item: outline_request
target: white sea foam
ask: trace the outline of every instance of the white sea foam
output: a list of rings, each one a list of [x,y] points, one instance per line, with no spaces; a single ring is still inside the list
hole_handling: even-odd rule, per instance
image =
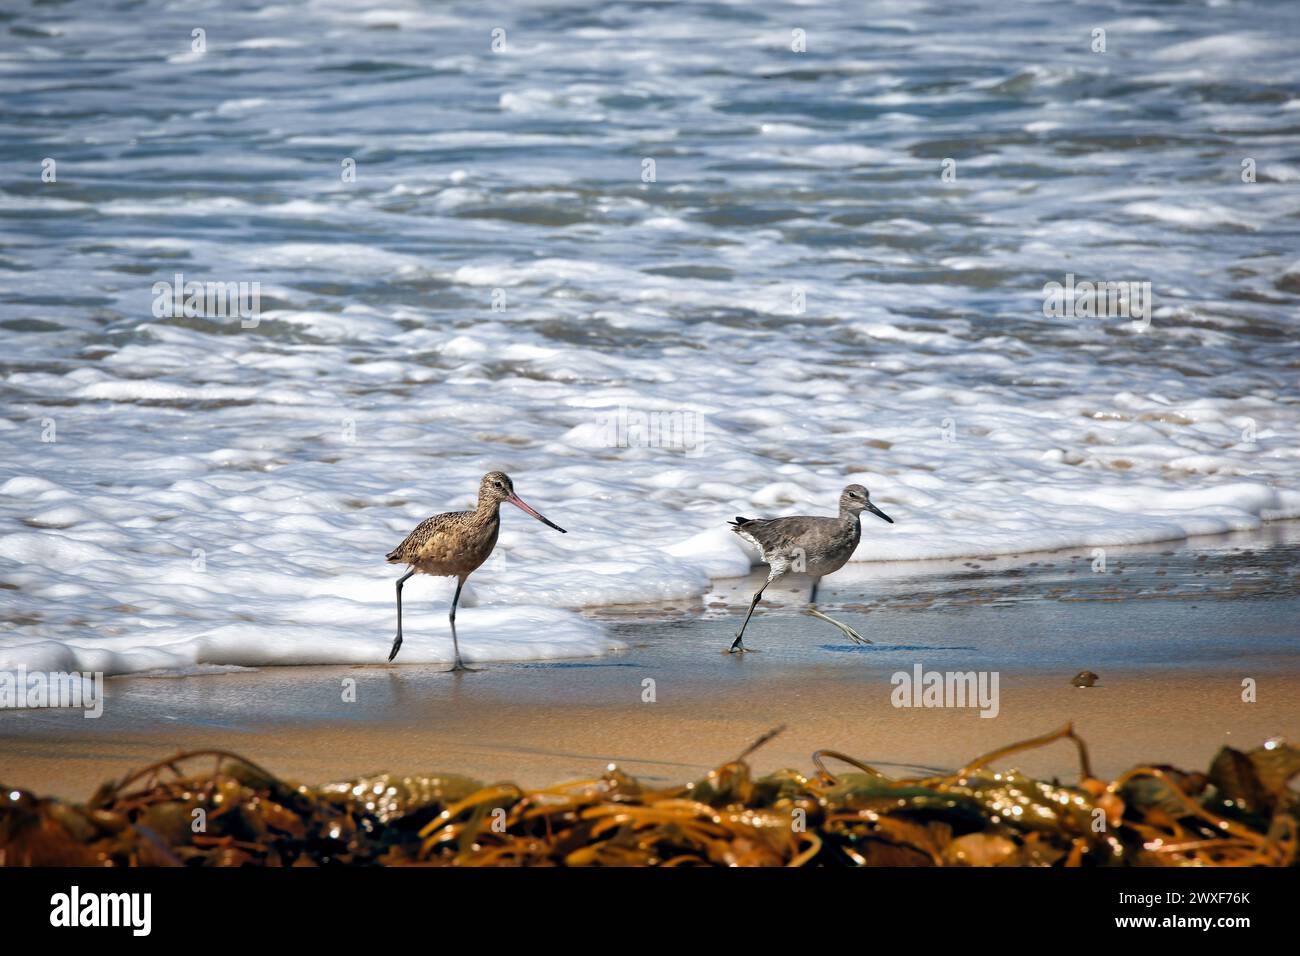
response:
[[[786,9],[600,10],[552,29],[553,11],[510,10],[501,54],[480,17],[406,3],[274,5],[210,33],[208,54],[185,53],[190,17],[153,3],[119,18],[67,3],[39,14],[65,32],[57,51],[37,43],[0,57],[25,109],[9,130],[15,155],[58,157],[58,182],[0,182],[3,363],[0,428],[0,666],[190,674],[278,664],[383,662],[393,635],[395,568],[383,557],[427,514],[468,507],[484,470],[508,469],[521,495],[570,532],[562,536],[507,507],[497,551],[467,585],[457,630],[471,660],[605,654],[617,643],[579,608],[705,595],[711,578],[743,574],[755,556],[725,525],[732,516],[831,512],[842,485],[861,480],[896,524],[866,518],[858,563],[1154,542],[1300,516],[1300,432],[1293,342],[1300,269],[1290,242],[1300,207],[1284,143],[1300,100],[1255,94],[1300,85],[1300,65],[1276,37],[1241,30],[1260,10],[1176,7],[1110,24],[1112,52],[1090,53],[1093,13],[1058,7],[932,11],[902,0],[862,31],[845,31],[834,5],[800,5],[809,53],[793,53]],[[222,317],[153,318],[150,287],[179,273],[201,281],[260,281],[262,311],[255,329]],[[1041,288],[1071,273],[1080,281],[1152,281],[1152,323],[1044,317]],[[452,582],[418,576],[407,583],[405,663],[450,660],[446,613]],[[133,16],[180,37],[175,52],[141,58]],[[1245,155],[1258,159],[1258,183],[1236,179]],[[1128,33],[1152,47],[1144,57],[1122,54]],[[956,180],[941,180],[943,158],[956,158]]]

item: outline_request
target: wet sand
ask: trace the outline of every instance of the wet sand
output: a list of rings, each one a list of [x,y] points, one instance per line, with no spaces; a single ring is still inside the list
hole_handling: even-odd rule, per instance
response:
[[[784,723],[787,731],[760,750],[751,761],[759,771],[787,766],[809,772],[814,749],[839,749],[892,774],[929,768],[950,768],[1007,742],[1052,730],[1069,720],[1089,743],[1095,771],[1109,776],[1144,761],[1204,769],[1221,744],[1247,748],[1297,727],[1300,674],[1275,675],[1262,682],[1262,700],[1242,704],[1237,680],[1228,676],[1193,673],[1155,679],[1143,674],[1110,675],[1094,689],[1073,688],[1067,676],[1003,680],[1000,716],[988,720],[971,711],[892,708],[886,680],[851,682],[825,676],[765,680],[750,692],[735,686],[715,695],[665,682],[654,705],[640,702],[639,668],[604,680],[580,679],[579,685],[605,684],[605,699],[557,706],[542,695],[522,691],[515,680],[475,675],[445,680],[431,673],[361,681],[362,695],[372,700],[349,719],[292,721],[286,712],[298,706],[318,709],[321,697],[337,694],[343,668],[320,668],[297,674],[222,679],[220,691],[184,692],[191,701],[225,702],[209,719],[175,719],[131,726],[122,717],[83,722],[94,730],[48,722],[0,741],[4,756],[0,782],[82,800],[105,780],[183,749],[232,748],[291,780],[320,782],[382,771],[414,774],[444,771],[535,786],[596,775],[611,762],[649,783],[682,783],[736,754],[765,730]],[[1072,746],[1060,744],[1011,761],[1032,774],[1075,779],[1077,764]],[[275,698],[277,719],[254,716],[248,707]],[[554,694],[567,697],[573,686],[566,671],[549,675],[570,685]],[[391,704],[401,708],[401,715],[383,716]]]
[[[534,786],[593,776],[612,762],[650,783],[680,783],[735,755],[763,732],[782,723],[788,728],[751,760],[760,772],[786,766],[808,771],[815,748],[842,750],[894,774],[953,768],[984,751],[1073,722],[1090,746],[1095,771],[1108,776],[1145,761],[1203,769],[1222,744],[1248,749],[1277,734],[1300,739],[1300,602],[1295,523],[1258,534],[1108,551],[1106,570],[1096,570],[1092,554],[1058,554],[917,564],[855,566],[824,582],[821,607],[876,641],[869,648],[850,645],[833,628],[798,612],[802,581],[768,595],[745,638],[758,653],[725,655],[756,579],[720,582],[698,605],[594,610],[628,647],[606,658],[488,666],[479,673],[452,675],[426,665],[280,668],[190,677],[110,678],[103,718],[87,720],[77,711],[0,711],[0,782],[80,800],[106,779],[180,750],[216,747],[238,751],[291,779],[317,783],[380,771],[412,773],[452,772]],[[926,671],[975,670],[998,674],[998,716],[986,719],[977,708],[895,708],[891,676],[919,665]],[[1060,744],[1010,761],[1030,773],[1074,779],[1078,766],[1072,746]],[[1096,687],[1074,688],[1070,678],[1084,668],[1102,675]],[[1255,681],[1257,701],[1242,701],[1245,679]]]

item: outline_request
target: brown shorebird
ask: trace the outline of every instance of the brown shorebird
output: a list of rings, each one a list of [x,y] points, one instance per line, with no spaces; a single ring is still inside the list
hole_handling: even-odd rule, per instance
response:
[[[490,555],[496,543],[500,524],[499,504],[509,502],[560,533],[566,532],[532,508],[515,494],[511,478],[496,470],[485,475],[480,482],[477,507],[474,511],[444,513],[425,519],[387,557],[388,562],[407,565],[412,569],[396,581],[397,632],[388,660],[394,660],[402,644],[402,586],[416,572],[437,576],[456,577],[458,581],[449,616],[456,661],[451,671],[467,671],[459,652],[455,622],[458,600],[465,581]]]
[[[839,570],[851,557],[861,538],[860,515],[864,509],[892,524],[892,520],[869,501],[869,491],[859,483],[846,486],[840,496],[838,517],[795,516],[772,519],[750,519],[739,517],[730,523],[734,532],[755,546],[770,570],[766,581],[754,595],[745,620],[729,652],[744,652],[743,633],[764,590],[774,581],[792,571],[809,574],[813,578],[809,613],[836,626],[855,643],[866,644],[872,643],[852,628],[825,615],[815,607],[817,588],[821,577]]]

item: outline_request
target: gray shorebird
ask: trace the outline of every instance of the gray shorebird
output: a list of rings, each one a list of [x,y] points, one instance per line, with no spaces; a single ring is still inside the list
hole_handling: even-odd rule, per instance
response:
[[[754,595],[744,622],[729,652],[744,652],[743,633],[764,590],[774,581],[792,571],[809,574],[813,580],[808,610],[810,614],[835,626],[855,643],[866,644],[872,643],[852,628],[823,614],[815,607],[817,588],[821,577],[839,570],[851,557],[861,538],[860,513],[865,510],[892,524],[893,520],[871,503],[868,490],[858,483],[846,487],[840,495],[838,517],[795,516],[770,519],[748,519],[740,516],[730,523],[733,531],[756,547],[770,570],[766,581]]]
[[[500,524],[499,507],[502,502],[510,503],[557,531],[566,532],[532,508],[515,494],[511,480],[504,472],[494,471],[483,476],[479,489],[477,507],[474,511],[444,513],[425,519],[387,557],[388,563],[405,564],[411,569],[396,581],[397,632],[388,660],[393,661],[402,644],[402,586],[415,573],[458,578],[449,616],[455,655],[454,671],[467,671],[459,652],[455,622],[458,600],[465,581],[490,555],[496,543]]]

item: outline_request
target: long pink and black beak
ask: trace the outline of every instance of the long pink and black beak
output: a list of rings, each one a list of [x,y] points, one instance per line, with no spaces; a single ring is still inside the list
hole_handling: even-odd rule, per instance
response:
[[[567,533],[565,530],[549,520],[523,501],[517,494],[512,493],[506,500],[507,501],[548,526],[562,533]]]
[[[893,519],[888,516],[869,501],[868,501],[865,506],[870,512],[889,523],[894,523]]]

